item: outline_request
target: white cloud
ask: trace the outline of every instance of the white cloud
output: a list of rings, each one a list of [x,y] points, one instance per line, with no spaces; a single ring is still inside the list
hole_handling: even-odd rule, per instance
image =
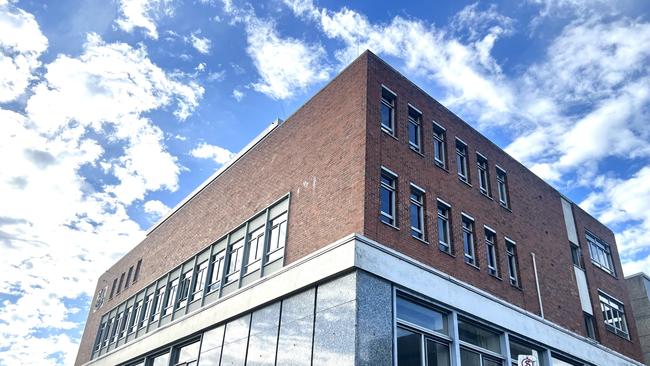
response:
[[[0,3],[0,103],[12,101],[24,93],[30,81],[34,79],[33,73],[40,65],[39,57],[47,48],[49,40],[41,33],[40,28],[33,15],[15,7],[8,3]]]
[[[120,16],[116,21],[117,26],[125,31],[130,33],[136,28],[143,28],[146,32],[147,36],[154,39],[158,38],[157,22],[160,18],[172,16],[174,12],[174,0],[120,0],[119,4]]]
[[[211,145],[206,143],[200,143],[197,147],[190,151],[190,155],[199,158],[206,159],[210,159],[214,161],[218,164],[224,164],[230,161],[235,155],[235,154],[224,148],[215,145]]]
[[[194,33],[192,33],[190,37],[190,40],[192,45],[199,53],[204,54],[209,54],[211,47],[211,41],[207,38],[198,36]]]
[[[232,94],[233,98],[239,102],[244,98],[244,94],[241,90],[237,89],[235,89]]]
[[[145,212],[151,215],[153,219],[157,219],[163,216],[169,212],[170,208],[159,200],[150,200],[145,202],[143,207]]]

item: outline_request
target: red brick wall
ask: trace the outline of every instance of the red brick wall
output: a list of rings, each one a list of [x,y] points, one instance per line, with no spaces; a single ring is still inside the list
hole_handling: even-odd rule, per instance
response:
[[[291,192],[290,212],[285,263],[290,263],[350,233],[363,231],[365,108],[365,87],[366,69],[365,57],[352,64],[252,150],[211,183],[200,193],[186,204],[99,278],[96,292],[112,281],[143,257],[139,282],[107,302],[96,312],[90,312],[76,361],[77,365],[89,360],[99,321],[102,315],[228,232],[250,217],[287,193]]]
[[[545,318],[579,334],[586,335],[583,323],[583,317],[561,205],[559,193],[443,106],[378,58],[370,56],[368,77],[366,213],[365,234],[369,237],[534,313],[540,314],[531,256],[535,252]],[[379,218],[379,190],[381,165],[398,174],[397,212],[398,230],[381,222]],[[409,203],[410,182],[426,190],[425,200],[427,244],[412,237],[410,232]],[[437,197],[451,204],[451,224],[455,257],[439,251],[437,241]],[[380,100],[382,83],[396,93],[396,139],[380,129]],[[479,268],[464,263],[461,218],[461,211],[475,218],[476,253]],[[423,156],[409,149],[407,129],[407,102],[423,112],[422,126]],[[622,279],[615,279],[588,263],[588,276],[593,297],[597,286],[609,289],[627,300]],[[483,224],[497,230],[497,248],[501,280],[488,274],[486,262],[487,258]],[[448,172],[434,165],[432,119],[446,129]],[[511,286],[508,280],[504,236],[516,241],[520,274],[521,289]],[[468,168],[471,186],[459,180],[456,170],[455,136],[468,144]],[[476,151],[488,158],[492,200],[479,192],[476,159]],[[638,342],[621,341],[619,337],[608,335],[601,337],[603,344],[629,356],[640,359]],[[507,171],[511,211],[499,206],[495,164]],[[581,211],[578,220],[580,225],[588,219],[595,233],[605,233],[604,239],[615,245],[611,231]],[[596,321],[602,324],[602,315]]]

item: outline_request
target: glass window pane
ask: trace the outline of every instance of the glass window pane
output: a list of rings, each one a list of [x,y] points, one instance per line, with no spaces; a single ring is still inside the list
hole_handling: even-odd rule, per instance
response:
[[[495,332],[474,324],[459,320],[458,324],[459,332],[459,336],[461,340],[497,353],[501,353],[500,338],[499,333]]]
[[[397,330],[397,362],[398,366],[418,366],[422,364],[421,355],[421,337],[420,335],[398,327]]]
[[[427,366],[449,366],[450,364],[449,345],[436,342],[430,340],[426,340]]]
[[[224,335],[224,326],[222,325],[203,334],[202,340],[200,362],[201,366],[219,366]]]
[[[483,366],[501,366],[504,364],[499,360],[493,359],[491,358],[483,357]]]
[[[479,354],[465,349],[461,349],[461,366],[481,366],[480,360],[480,356]]]
[[[194,343],[184,346],[178,349],[176,356],[175,364],[179,364],[186,363],[197,360],[198,358],[199,346],[200,342],[194,342]]]
[[[154,357],[151,363],[151,366],[168,366],[169,364],[169,353],[168,353],[161,355]]]
[[[383,103],[381,103],[381,124],[385,127],[389,129],[392,129],[391,113],[392,108]]]
[[[448,334],[447,323],[447,319],[446,315],[438,311],[400,297],[397,297],[396,305],[397,309],[397,318],[433,331]]]
[[[381,211],[390,215],[392,215],[393,214],[392,209],[392,192],[386,188],[382,187],[381,190]]]
[[[541,365],[543,361],[540,357],[540,354],[537,349],[535,349],[528,345],[512,339],[510,341],[510,353],[513,363],[516,363],[519,355],[526,356],[534,356],[537,360],[539,365]]]

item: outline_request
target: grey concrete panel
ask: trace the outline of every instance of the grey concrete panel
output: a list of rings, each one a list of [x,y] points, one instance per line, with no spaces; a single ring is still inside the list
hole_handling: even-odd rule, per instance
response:
[[[313,361],[313,366],[342,365],[355,365],[355,333],[356,311],[356,301],[352,300],[323,310],[316,313],[314,336]]]
[[[363,366],[392,366],[393,319],[392,308],[392,287],[390,283],[363,271],[357,271],[357,322],[356,365]]]
[[[315,289],[308,290],[283,300],[277,356],[277,365],[290,366],[309,366],[311,362],[312,340],[314,321]]]
[[[246,366],[271,366],[275,365],[275,358],[278,335],[278,331],[280,316],[280,302],[276,302],[266,307],[256,311],[252,314],[251,327]]]

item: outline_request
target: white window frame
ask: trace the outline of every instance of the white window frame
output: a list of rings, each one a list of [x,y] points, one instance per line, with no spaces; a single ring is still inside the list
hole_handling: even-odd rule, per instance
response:
[[[450,254],[452,253],[451,240],[451,227],[450,223],[451,211],[451,205],[440,199],[437,199],[437,207],[436,205],[437,215],[438,244],[440,251]],[[445,231],[446,235],[445,242],[440,241],[440,221],[443,222],[446,229]],[[446,215],[441,214],[440,211],[441,207],[446,211]]]
[[[446,169],[447,164],[446,161],[446,129],[434,121],[432,121],[433,127],[434,158],[434,161],[436,165]]]
[[[505,241],[505,248],[507,256],[508,274],[509,280],[511,285],[518,287],[520,286],[519,277],[517,258],[516,243],[515,241],[507,237],[504,237]],[[509,244],[512,244],[513,251],[509,250]]]
[[[630,339],[629,334],[629,330],[625,314],[625,306],[623,302],[608,294],[601,290],[599,290],[599,301],[605,324],[605,328],[609,331],[617,335],[626,339]]]
[[[381,119],[381,109],[380,112],[380,125],[382,130],[395,137],[395,114],[397,94],[384,85],[381,86],[382,89],[380,97],[380,103],[390,108],[390,126],[386,126]],[[393,96],[392,100],[387,100],[384,96],[384,90]]]
[[[412,183],[410,185],[411,189],[409,202],[411,206],[416,206],[418,210],[418,219],[421,230],[411,225],[411,235],[417,239],[424,241],[426,241],[425,231],[425,212],[424,208],[425,204],[425,193],[426,193],[424,189]],[[413,194],[414,190],[419,195],[420,199],[419,201],[413,199]],[[411,215],[410,208],[409,206],[409,216]],[[411,223],[413,218],[409,217]]]
[[[388,213],[383,211],[381,207],[381,191],[380,194],[380,219],[383,223],[393,226],[397,226],[396,198],[397,192],[398,177],[395,173],[388,169],[382,166],[380,177],[380,190],[385,189],[391,192],[391,199],[390,204],[393,214]],[[385,175],[391,178],[393,183],[392,186],[387,184],[382,181],[382,176]],[[381,220],[382,217],[384,217],[390,222],[386,222],[383,220]]]
[[[489,167],[488,160],[485,156],[478,152],[477,153],[477,169],[479,185],[479,190],[485,195],[489,197],[491,194],[489,176]]]
[[[497,245],[496,241],[497,236],[496,231],[487,226],[484,226],[485,242],[486,246],[487,262],[488,273],[496,277],[500,276],[499,270],[497,253],[496,246]],[[490,233],[492,237],[491,242],[488,237],[488,233]],[[494,263],[491,263],[490,257],[493,259]]]
[[[475,230],[475,222],[474,218],[464,213],[461,213],[461,223],[463,238],[463,245],[464,257],[465,263],[467,263],[474,266],[478,266],[476,256]],[[469,235],[470,242],[469,249],[472,253],[468,253],[468,249],[466,245],[465,246],[466,235]],[[471,225],[468,229],[465,224],[466,220]]]
[[[469,176],[468,165],[468,146],[465,142],[460,139],[456,137],[456,147],[455,145],[457,165],[456,163],[458,177],[462,181],[468,183],[470,182]],[[462,149],[459,148],[459,145],[462,145]]]
[[[496,173],[497,187],[499,198],[499,203],[504,207],[509,208],[510,205],[509,202],[508,183],[507,172],[502,168],[497,165],[496,168]]]
[[[585,236],[589,247],[591,261],[595,266],[612,275],[616,277],[616,273],[615,269],[612,255],[611,246],[605,242],[595,235],[587,231]]]
[[[422,112],[410,104],[408,104],[408,126],[409,130],[408,133],[409,147],[413,150],[417,152],[422,153],[422,140],[421,136],[422,132]],[[410,129],[412,125],[415,130],[415,137],[416,141],[411,141]],[[417,119],[412,116],[412,112],[416,112],[413,114],[417,114]]]

